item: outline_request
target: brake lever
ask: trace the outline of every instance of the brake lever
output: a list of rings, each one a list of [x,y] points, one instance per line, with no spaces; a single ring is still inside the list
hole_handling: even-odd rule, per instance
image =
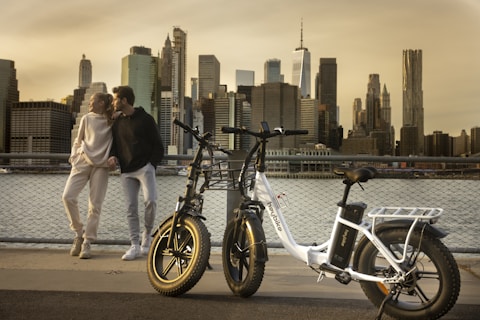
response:
[[[228,155],[232,155],[232,152],[223,148],[219,147],[217,147],[218,150]]]

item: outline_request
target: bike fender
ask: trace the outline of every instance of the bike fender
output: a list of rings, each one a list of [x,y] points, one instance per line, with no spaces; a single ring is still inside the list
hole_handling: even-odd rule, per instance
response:
[[[152,237],[155,236],[159,229],[170,220],[173,219],[173,215],[169,215],[171,216],[166,217],[158,226],[155,230],[152,235]],[[202,215],[195,212],[187,212],[187,214],[192,216],[194,217],[198,217],[202,219],[203,220],[207,220],[205,219],[207,218]]]
[[[251,230],[254,237],[254,244],[256,252],[257,261],[264,262],[268,261],[267,244],[265,234],[261,223],[258,217],[252,212],[251,214],[247,214],[246,218],[246,222],[247,227]]]
[[[402,228],[408,230],[411,226],[414,220],[406,219],[395,219],[376,225],[375,229],[375,233],[379,234],[388,230]],[[423,221],[419,221],[415,226],[415,230],[422,230],[424,227],[424,232],[436,238],[443,238],[448,235],[446,232],[434,226],[427,222]],[[353,262],[353,267],[355,271],[358,266],[359,253],[363,252],[363,248],[371,241],[367,237],[363,236],[359,241],[356,247]]]
[[[410,228],[414,220],[406,219],[394,219],[396,220],[391,220],[377,225],[375,230],[376,234],[389,229],[402,228]],[[436,238],[444,238],[449,234],[427,222],[423,221],[419,221],[415,226],[415,230],[420,230],[424,228],[425,232]]]
[[[173,216],[174,215],[169,216],[165,218],[164,219],[158,226],[154,231],[152,234],[152,237],[156,235],[159,229],[164,225],[170,220],[174,217]]]

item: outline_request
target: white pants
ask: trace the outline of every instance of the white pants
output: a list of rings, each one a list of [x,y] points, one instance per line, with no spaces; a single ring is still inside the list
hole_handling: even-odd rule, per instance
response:
[[[92,241],[96,241],[100,217],[101,209],[106,193],[108,182],[109,169],[106,167],[95,167],[88,164],[83,156],[79,156],[73,163],[70,175],[66,183],[62,198],[67,216],[70,222],[70,228],[79,236],[83,234],[83,238]],[[82,222],[80,216],[78,204],[78,196],[85,186],[89,181],[89,199],[87,219],[85,230]]]

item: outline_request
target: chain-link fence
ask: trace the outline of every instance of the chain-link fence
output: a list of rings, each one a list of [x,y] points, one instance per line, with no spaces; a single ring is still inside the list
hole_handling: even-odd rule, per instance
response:
[[[333,157],[327,158],[290,156],[266,158],[271,162],[285,162],[294,164],[285,166],[286,170],[269,173],[270,184],[276,192],[286,194],[282,198],[283,212],[295,241],[302,244],[319,243],[328,239],[336,212],[336,205],[341,199],[344,186],[341,179],[336,179],[331,171],[323,170],[322,174],[306,170],[302,163],[320,162],[332,168],[341,165],[357,166],[368,165],[378,167],[379,177],[359,186],[353,186],[349,201],[363,201],[368,204],[367,212],[374,207],[389,206],[420,207],[442,207],[445,211],[437,226],[450,233],[443,241],[453,252],[480,253],[477,235],[480,231],[480,216],[476,210],[480,205],[479,193],[480,177],[475,159],[461,160],[457,158],[417,158],[415,163],[406,163],[403,158],[365,157]],[[0,175],[0,242],[40,243],[71,243],[73,237],[61,198],[68,175],[68,168],[37,167],[5,168]],[[106,244],[128,244],[128,230],[123,192],[118,174],[112,174],[109,179],[108,191],[102,210],[97,243]],[[186,178],[178,174],[174,167],[163,167],[157,178],[158,193],[157,224],[173,212],[178,196],[184,193]],[[203,212],[213,245],[220,247],[227,218],[227,191],[207,190],[204,194],[205,199]],[[264,224],[267,240],[270,246],[281,246],[270,221],[266,217]],[[85,221],[88,202],[88,188],[85,188],[78,199],[83,221]],[[170,157],[166,160],[188,161],[188,157]],[[143,218],[141,207],[139,216]]]

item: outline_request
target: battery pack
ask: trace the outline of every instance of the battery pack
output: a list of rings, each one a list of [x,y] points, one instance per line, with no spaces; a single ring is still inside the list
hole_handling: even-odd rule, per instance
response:
[[[352,253],[358,231],[350,227],[340,224],[334,237],[332,242],[333,254],[331,260],[331,264],[343,269],[348,266]],[[352,203],[347,205],[341,216],[343,218],[354,223],[359,224],[362,220],[364,212],[367,206],[365,203],[357,202],[359,203]]]

